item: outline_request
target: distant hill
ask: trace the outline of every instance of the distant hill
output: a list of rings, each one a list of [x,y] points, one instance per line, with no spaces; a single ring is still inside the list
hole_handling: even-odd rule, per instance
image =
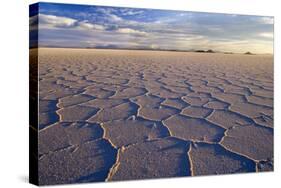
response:
[[[204,51],[206,50],[195,50],[195,52],[202,53],[214,53],[216,52],[210,49],[208,50]]]
[[[250,52],[247,52],[243,54],[247,55],[254,55],[254,54]]]

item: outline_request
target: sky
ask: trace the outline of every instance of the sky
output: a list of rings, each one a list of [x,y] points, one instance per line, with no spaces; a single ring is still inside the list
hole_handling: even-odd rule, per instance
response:
[[[215,51],[242,53],[249,51],[253,53],[273,53],[273,17],[226,14],[194,12],[150,9],[128,8],[97,6],[44,3],[40,3],[37,11],[36,6],[30,7],[30,36],[31,46],[37,42],[37,37],[39,37],[38,44],[41,47],[68,47],[91,48],[123,48],[138,49],[142,48],[147,49],[184,50],[206,50],[211,49]],[[37,33],[39,27],[39,32]]]

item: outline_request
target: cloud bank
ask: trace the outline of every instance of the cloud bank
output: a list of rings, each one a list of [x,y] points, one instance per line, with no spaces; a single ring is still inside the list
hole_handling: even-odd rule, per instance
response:
[[[123,48],[134,48],[185,50],[203,50],[212,49],[218,51],[229,51],[241,53],[248,51],[255,53],[273,53],[273,25],[274,21],[272,17],[236,15],[192,12],[145,9],[121,8],[93,6],[70,5],[46,3],[40,3],[40,9],[39,14],[30,17],[31,29],[36,29],[35,25],[39,23],[39,46],[78,47],[100,47]]]

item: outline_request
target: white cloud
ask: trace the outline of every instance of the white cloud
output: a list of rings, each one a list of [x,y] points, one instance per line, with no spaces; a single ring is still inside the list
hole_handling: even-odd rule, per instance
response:
[[[148,33],[142,31],[136,30],[129,28],[120,28],[116,31],[119,33],[127,34],[131,34],[135,35],[144,36],[148,35]]]
[[[55,16],[53,15],[39,14],[39,18],[40,28],[49,28],[47,29],[54,28],[67,28],[71,27],[72,29],[87,30],[105,30],[105,27],[102,25],[97,24],[93,24],[89,22],[86,20],[82,21],[78,21],[78,20],[66,17]],[[30,20],[30,22],[34,22],[34,19],[36,18],[31,17]]]
[[[30,17],[29,20],[30,29],[31,31],[39,29],[38,28],[38,15],[37,15]]]
[[[151,44],[150,47],[151,49],[155,49],[159,48],[159,45],[155,44]]]
[[[77,21],[78,20],[66,17],[55,16],[53,15],[39,14],[39,22],[41,27],[41,24],[46,25],[52,26],[55,27],[69,27],[74,25]]]
[[[29,24],[32,25],[37,24],[38,19],[38,15],[35,15],[29,18]]]
[[[273,17],[249,17],[252,19],[243,19],[235,14],[230,20],[234,23],[225,22],[225,20],[219,20],[215,22],[208,22],[211,18],[204,18],[200,17],[192,19],[193,14],[189,13],[181,13],[175,16],[168,16],[157,19],[153,19],[149,21],[127,18],[121,16],[130,15],[142,14],[142,12],[127,10],[121,12],[117,12],[112,9],[102,9],[96,10],[87,14],[82,12],[79,16],[75,15],[76,20],[72,18],[74,15],[68,14],[70,17],[63,17],[51,15],[40,14],[40,28],[44,34],[48,35],[50,39],[57,37],[52,42],[59,44],[57,39],[62,38],[65,42],[63,46],[75,44],[83,46],[103,46],[111,45],[119,47],[133,48],[137,46],[141,47],[171,49],[182,49],[186,50],[193,49],[211,49],[221,51],[228,51],[239,52],[250,51],[254,53],[263,52],[271,52],[273,35],[271,31],[273,22]],[[30,23],[36,23],[35,17],[30,17]],[[253,30],[257,25],[259,30]],[[253,39],[258,40],[253,42]]]
[[[265,38],[273,38],[273,33],[269,32],[263,32],[265,33],[260,33],[257,35]]]
[[[118,22],[123,21],[123,19],[115,14],[114,15],[115,9],[109,8],[96,8],[98,9],[95,9],[95,11],[104,14],[100,16],[102,16],[108,20],[114,22]]]
[[[261,23],[268,24],[274,24],[274,18],[272,17],[261,17],[260,20]]]
[[[118,21],[116,22],[121,21],[124,20],[120,17],[113,14],[108,14],[109,18],[113,21]]]
[[[122,9],[123,11],[122,10],[122,15],[126,16],[130,16],[142,14],[145,12],[141,10],[127,9]]]
[[[80,22],[78,22],[78,28],[81,29],[86,29],[91,30],[89,29],[101,30],[105,30],[105,27],[101,25],[95,24],[94,24],[84,21]]]

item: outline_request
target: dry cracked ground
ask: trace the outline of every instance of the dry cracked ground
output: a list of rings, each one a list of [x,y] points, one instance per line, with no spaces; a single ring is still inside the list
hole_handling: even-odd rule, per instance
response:
[[[39,155],[39,184],[54,184],[84,182],[124,180],[151,178],[189,176],[265,171],[273,171],[273,57],[268,55],[209,54],[178,52],[136,51],[118,50],[52,49],[43,49],[39,49]]]

